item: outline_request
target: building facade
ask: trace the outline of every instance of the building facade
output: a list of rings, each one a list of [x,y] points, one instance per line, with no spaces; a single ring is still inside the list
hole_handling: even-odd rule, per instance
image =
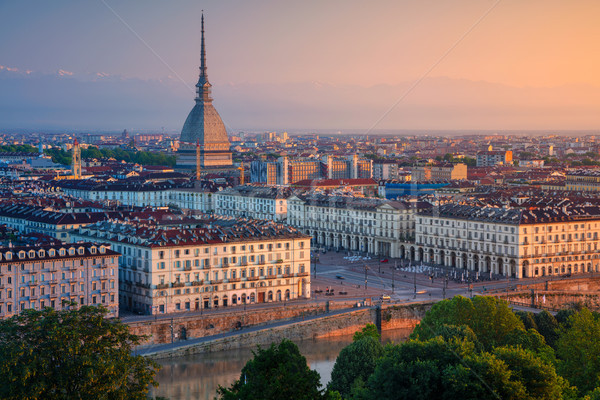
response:
[[[600,207],[547,208],[530,210],[508,209],[449,204],[431,210],[418,216],[416,227],[416,242],[415,259],[453,267],[476,271],[506,275],[518,278],[561,275],[598,271],[600,262],[598,251],[600,224]]]
[[[40,310],[47,307],[59,310],[69,307],[72,301],[76,306],[87,305],[101,305],[107,308],[111,317],[117,317],[119,308],[118,288],[119,284],[118,267],[119,253],[111,250],[109,245],[92,243],[76,243],[54,246],[0,247],[0,318],[10,317],[28,309]]]
[[[287,218],[287,198],[292,194],[289,188],[267,187],[245,185],[223,190],[214,194],[214,210],[216,214],[227,216],[267,220],[280,221],[285,221]]]
[[[513,155],[511,150],[490,150],[486,151],[481,151],[477,153],[476,160],[476,167],[490,167],[500,165],[507,165],[512,164],[513,159]]]
[[[586,192],[593,192],[600,191],[600,171],[593,169],[585,170],[587,169],[580,169],[576,170],[571,170],[567,172],[565,181],[564,190]]]
[[[311,236],[314,245],[337,249],[359,251],[389,257],[400,257],[400,244],[414,240],[415,230],[415,217],[417,212],[428,207],[428,203],[387,201],[369,198],[358,198],[347,196],[338,196],[322,194],[311,194],[309,195],[294,195],[288,199],[288,223]]]
[[[467,166],[461,162],[456,164],[445,164],[439,165],[419,166],[412,168],[411,180],[413,182],[449,181],[452,180],[467,180]]]
[[[237,306],[250,303],[276,302],[310,297],[310,238],[287,226],[265,221],[256,221],[227,218],[218,218],[209,220],[183,221],[179,227],[173,219],[168,226],[162,226],[155,221],[120,223],[105,222],[82,227],[72,236],[78,239],[101,238],[123,254],[119,268],[121,305],[126,308],[147,314],[157,314],[198,310],[207,308]]]

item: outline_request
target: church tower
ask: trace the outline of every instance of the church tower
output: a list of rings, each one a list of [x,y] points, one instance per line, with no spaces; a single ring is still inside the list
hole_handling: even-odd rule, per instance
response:
[[[72,174],[75,180],[76,179],[80,179],[81,177],[81,149],[77,140],[76,138],[73,143],[72,150]]]
[[[207,71],[204,29],[204,17],[202,13],[201,24],[201,48],[200,73],[196,89],[195,105],[188,115],[181,132],[177,166],[183,168],[196,169],[196,144],[199,145],[201,164],[202,168],[221,167],[232,167],[232,155],[225,125],[217,111],[212,104],[213,100],[211,96],[211,85],[208,80]]]

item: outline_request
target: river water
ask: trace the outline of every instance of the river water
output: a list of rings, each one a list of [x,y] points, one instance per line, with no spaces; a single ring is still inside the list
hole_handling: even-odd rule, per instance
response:
[[[160,386],[152,391],[154,396],[163,396],[171,400],[214,400],[219,385],[230,386],[235,380],[240,378],[240,373],[245,364],[252,356],[251,349],[239,349],[158,360],[162,367],[156,378]],[[352,336],[342,336],[328,339],[305,340],[296,343],[302,353],[306,358],[310,368],[320,373],[322,385],[326,385],[329,381],[335,361],[341,349],[352,342]],[[383,342],[400,342],[406,339],[412,330],[397,330],[385,331],[382,336]]]

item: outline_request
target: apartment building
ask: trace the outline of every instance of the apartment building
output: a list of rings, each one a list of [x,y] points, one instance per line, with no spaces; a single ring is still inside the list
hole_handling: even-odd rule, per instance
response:
[[[490,150],[486,151],[481,151],[477,153],[476,158],[476,167],[490,167],[500,165],[508,165],[512,164],[513,158],[513,154],[511,150]]]
[[[148,314],[182,312],[207,308],[236,306],[248,303],[276,302],[310,297],[310,239],[293,228],[270,221],[260,221],[221,217],[202,216],[192,219],[183,217],[178,226],[176,218],[167,223],[154,220],[131,222],[102,222],[81,228],[72,236],[77,240],[101,240],[111,244],[115,249],[123,254],[120,264],[120,294],[122,307]]]
[[[287,217],[287,199],[291,194],[290,188],[272,187],[264,187],[248,185],[244,185],[214,193],[215,213],[219,215],[279,221],[284,221]]]
[[[417,202],[405,202],[322,194],[315,193],[304,195],[294,195],[288,198],[288,224],[297,228],[311,237],[314,244],[331,248],[359,251],[390,257],[400,257],[400,244],[414,240],[415,230],[415,217],[418,212],[430,207],[429,203]]]
[[[593,192],[600,191],[600,171],[596,169],[576,169],[574,170],[569,170],[566,175],[565,184],[563,188],[564,190],[585,192]]]
[[[600,224],[600,208],[579,206],[565,207],[548,207],[526,210],[447,204],[430,210],[417,216],[415,259],[433,263],[487,273],[491,272],[519,278],[571,274],[598,271],[600,262],[598,251]]]
[[[78,305],[101,305],[109,309],[109,316],[117,317],[119,308],[118,288],[119,284],[118,267],[119,253],[111,250],[109,245],[102,243],[78,243],[53,246],[0,247],[0,318],[10,317],[28,309],[38,310],[49,307],[59,310],[70,306],[66,303],[74,303]]]
[[[449,163],[448,164],[417,166],[412,169],[411,178],[411,182],[449,181],[452,180],[467,180],[467,166],[462,163],[453,164]]]

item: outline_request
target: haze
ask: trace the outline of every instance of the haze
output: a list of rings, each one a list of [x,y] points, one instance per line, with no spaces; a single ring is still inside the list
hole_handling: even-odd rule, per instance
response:
[[[200,11],[205,10],[209,78],[214,87],[215,104],[230,130],[255,129],[540,129],[596,129],[600,123],[599,27],[600,3],[591,1],[500,1],[481,22],[477,22],[496,1],[372,1],[283,2],[275,1],[166,2],[160,1],[51,1],[25,1],[0,3],[0,111],[1,128],[140,129],[179,129],[194,101],[189,89],[198,79]],[[384,113],[435,64],[432,72],[383,119]]]

